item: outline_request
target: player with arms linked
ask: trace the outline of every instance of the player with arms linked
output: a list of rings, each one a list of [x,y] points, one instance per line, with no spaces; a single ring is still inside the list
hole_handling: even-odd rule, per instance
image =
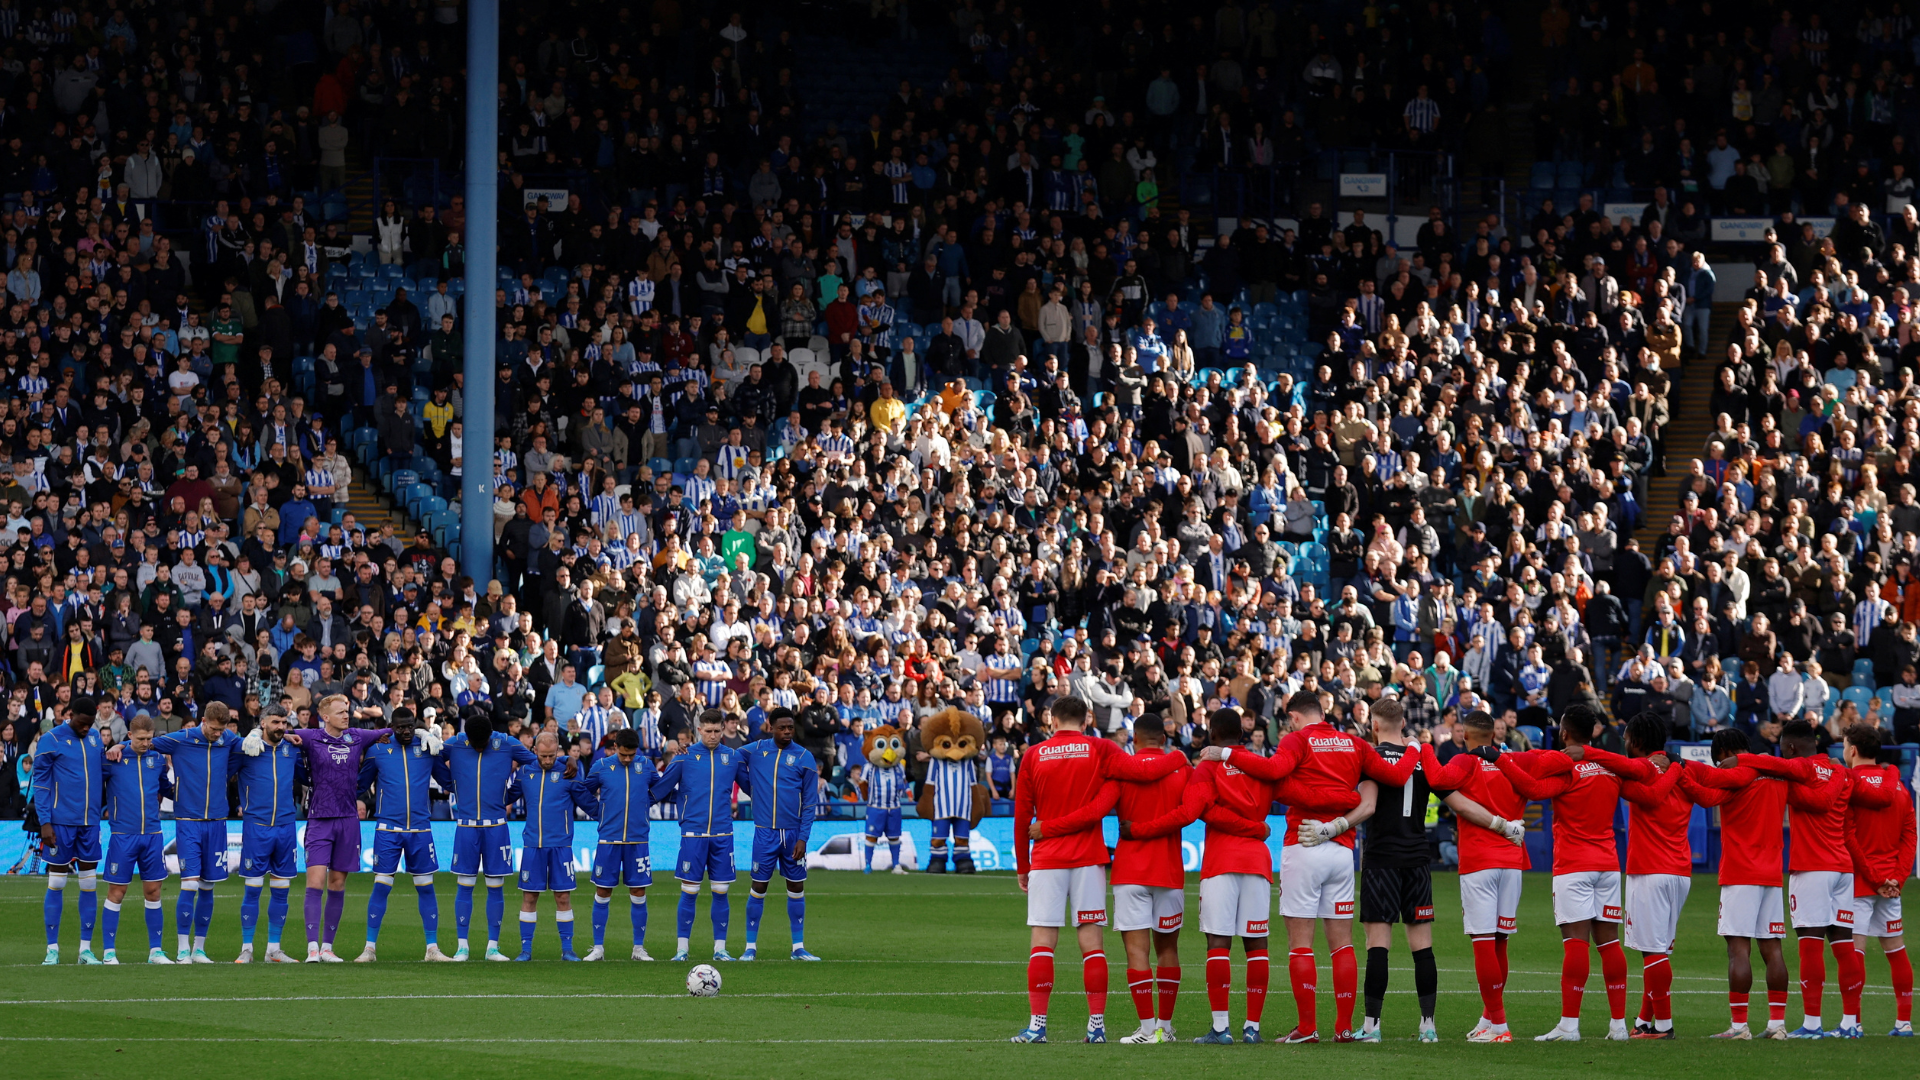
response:
[[[746,907],[746,939],[742,961],[756,960],[759,928],[769,886],[776,869],[785,881],[791,938],[789,959],[803,961],[820,960],[804,946],[806,846],[818,810],[819,768],[811,752],[794,743],[797,722],[790,709],[779,708],[770,713],[766,727],[770,737],[740,747],[747,764],[741,775],[741,785],[751,796],[755,823],[749,896]]]
[[[163,756],[152,749],[153,723],[150,717],[137,714],[128,724],[128,738],[116,760],[105,765],[104,791],[111,834],[103,879],[109,887],[102,924],[104,950],[100,962],[117,966],[116,942],[122,901],[137,872],[141,880],[148,937],[148,964],[173,965],[162,945],[163,919],[161,893],[168,872],[164,854],[165,840],[160,827],[160,799],[174,796]]]
[[[651,762],[638,757],[639,737],[633,729],[623,729],[613,734],[614,753],[597,760],[582,783],[582,791],[598,799],[598,840],[591,873],[596,897],[592,919],[593,947],[582,959],[589,962],[603,959],[610,904],[615,889],[624,886],[628,889],[632,930],[632,960],[652,961],[644,946],[647,926],[646,890],[650,884],[649,811],[654,802],[650,787],[655,775]]]
[[[375,882],[369,898],[365,947],[355,963],[376,962],[378,938],[403,859],[414,886],[426,943],[424,961],[443,962],[452,960],[436,945],[439,911],[434,876],[438,869],[430,811],[432,781],[451,789],[452,773],[439,757],[444,746],[431,725],[417,726],[413,709],[402,707],[392,711],[393,739],[370,747],[363,756],[359,777],[362,804],[372,804],[375,822],[374,859]]]
[[[717,962],[733,960],[726,947],[731,905],[727,894],[736,877],[734,862],[734,832],[731,816],[732,790],[748,770],[743,751],[722,746],[726,717],[719,709],[706,709],[696,721],[697,740],[683,752],[675,752],[651,786],[651,798],[662,802],[673,796],[681,826],[681,842],[675,874],[682,890],[677,911],[677,947],[673,961],[686,962],[701,881],[710,881],[712,925],[714,934],[713,957]]]
[[[264,960],[269,963],[298,963],[280,947],[288,913],[290,883],[298,872],[297,804],[294,795],[295,787],[308,781],[304,754],[287,738],[289,725],[285,711],[277,706],[264,713],[258,726],[241,742],[239,755],[229,755],[229,770],[238,777],[242,812],[242,869],[245,889],[241,906],[242,947],[235,963],[252,963],[262,887],[269,887],[268,940]]]
[[[473,890],[483,876],[487,887],[487,960],[503,962],[511,960],[498,949],[500,926],[504,913],[504,883],[513,870],[510,837],[506,820],[507,793],[516,768],[536,762],[536,756],[516,739],[495,731],[486,705],[470,707],[463,720],[463,731],[444,742],[439,758],[452,775],[453,809],[456,825],[452,868],[457,884],[455,908],[457,939],[454,961],[466,961],[469,956],[469,930],[473,914]]]

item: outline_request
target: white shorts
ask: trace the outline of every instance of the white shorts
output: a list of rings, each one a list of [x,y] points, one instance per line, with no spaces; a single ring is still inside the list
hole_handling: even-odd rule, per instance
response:
[[[1617,923],[1622,920],[1621,889],[1621,874],[1617,871],[1585,871],[1552,876],[1551,897],[1556,925],[1564,925],[1584,920]]]
[[[1881,938],[1901,935],[1903,930],[1902,913],[1902,900],[1901,896],[1887,897],[1873,895],[1855,897],[1852,902],[1853,926],[1856,935]]]
[[[1786,927],[1782,906],[1782,890],[1777,886],[1747,885],[1722,885],[1720,892],[1718,926],[1717,932],[1724,937],[1741,937],[1757,939],[1778,939],[1785,936]]]
[[[1853,874],[1833,871],[1808,871],[1788,874],[1788,904],[1793,926],[1799,928],[1850,927],[1853,923]]]
[[[1280,915],[1289,918],[1309,918],[1352,919],[1355,913],[1355,871],[1353,850],[1337,843],[1324,843],[1311,848],[1295,844],[1283,847],[1281,856],[1280,895]]]
[[[1495,868],[1463,874],[1459,877],[1464,932],[1471,936],[1482,936],[1496,933],[1511,934],[1517,932],[1517,911],[1521,893],[1522,871],[1516,868]]]
[[[1663,954],[1672,952],[1681,913],[1690,892],[1691,877],[1678,875],[1654,874],[1650,875],[1630,875],[1625,878],[1625,947],[1642,953]]]
[[[1028,925],[1047,927],[1105,925],[1107,921],[1106,902],[1106,866],[1094,865],[1079,867],[1030,871],[1028,881]]]
[[[1113,888],[1113,928],[1119,931],[1155,930],[1161,932],[1176,932],[1184,926],[1184,889],[1133,884],[1116,884]]]
[[[1200,925],[1204,934],[1226,937],[1266,937],[1269,933],[1272,884],[1261,875],[1233,873],[1203,878],[1200,885]]]

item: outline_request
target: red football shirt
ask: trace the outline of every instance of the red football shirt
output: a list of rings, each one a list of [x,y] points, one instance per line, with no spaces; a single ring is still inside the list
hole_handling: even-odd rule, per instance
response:
[[[1853,769],[1855,797],[1849,802],[1847,834],[1853,866],[1856,896],[1874,895],[1878,884],[1885,881],[1903,882],[1911,875],[1916,851],[1916,819],[1914,799],[1901,781],[1897,767],[1864,764]],[[1859,796],[1871,790],[1889,797],[1886,806],[1871,806]]]
[[[1095,800],[1063,818],[1043,820],[1046,835],[1097,827],[1107,814],[1116,811],[1123,822],[1146,822],[1179,809],[1187,783],[1185,755],[1175,751],[1159,750],[1136,750],[1131,757],[1152,760],[1168,755],[1176,760],[1176,771],[1156,779],[1144,781],[1106,781]],[[1184,886],[1184,861],[1177,831],[1150,838],[1121,837],[1113,858],[1112,883],[1178,888]],[[1103,775],[1118,775],[1128,769],[1128,754],[1109,755],[1103,769]]]
[[[1016,778],[1015,809],[1015,844],[1017,872],[1026,873],[1033,869],[1063,869],[1107,864],[1108,854],[1100,831],[1087,828],[1030,843],[1027,838],[1027,824],[1036,817],[1044,821],[1065,817],[1095,801],[1109,775],[1150,780],[1175,771],[1186,764],[1178,754],[1148,760],[1127,755],[1108,740],[1094,738],[1078,731],[1063,731],[1024,751]]]
[[[1718,874],[1720,885],[1754,885],[1778,887],[1782,884],[1783,844],[1788,782],[1762,773],[1747,765],[1726,769],[1676,761],[1672,767],[1684,770],[1678,781],[1683,791],[1699,805],[1721,808],[1721,856]]]
[[[1175,832],[1197,818],[1208,822],[1201,871],[1202,879],[1230,873],[1255,874],[1272,881],[1271,855],[1265,840],[1264,819],[1273,800],[1271,786],[1229,763],[1203,761],[1192,771],[1182,795],[1181,805],[1168,813],[1132,828],[1136,837],[1149,838]],[[1257,760],[1257,755],[1248,754],[1235,756]]]
[[[1740,754],[1740,763],[1761,772],[1794,782],[1787,795],[1793,842],[1789,850],[1789,870],[1794,873],[1818,871],[1852,873],[1852,861],[1846,845],[1845,832],[1848,802],[1851,794],[1851,774],[1824,754],[1788,759],[1765,755]]]
[[[1384,786],[1399,788],[1409,782],[1417,758],[1405,753],[1397,763],[1388,763],[1369,742],[1337,730],[1324,722],[1290,733],[1283,738],[1273,757],[1264,759],[1250,753],[1231,755],[1229,762],[1258,778],[1273,783],[1290,780],[1295,809],[1301,817],[1318,820],[1334,818],[1354,805],[1351,798],[1363,778],[1372,779]],[[1355,846],[1355,830],[1348,830],[1334,841],[1350,849]],[[1296,830],[1288,828],[1283,844],[1298,843]]]
[[[1596,760],[1574,761],[1558,750],[1500,754],[1497,763],[1518,794],[1530,799],[1553,799],[1553,874],[1620,870],[1620,863],[1613,826],[1619,803],[1620,778]]]
[[[1643,759],[1630,759],[1590,746],[1585,757],[1608,768],[1621,778],[1621,796],[1629,803],[1627,875],[1663,874],[1685,876],[1693,872],[1688,832],[1694,803],[1678,786],[1680,771],[1670,767],[1662,774]]]
[[[1526,802],[1514,790],[1505,773],[1494,764],[1467,753],[1457,754],[1444,768],[1430,744],[1421,747],[1420,761],[1431,788],[1463,794],[1496,816],[1515,821],[1523,819]],[[1529,869],[1530,863],[1525,846],[1512,843],[1503,834],[1457,819],[1461,874],[1500,868]],[[1412,760],[1414,755],[1408,754],[1402,760]]]

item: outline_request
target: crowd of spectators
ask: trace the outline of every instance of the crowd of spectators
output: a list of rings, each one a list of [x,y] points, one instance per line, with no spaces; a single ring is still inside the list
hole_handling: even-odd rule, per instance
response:
[[[7,414],[0,418],[9,756],[86,695],[174,730],[216,700],[241,718],[347,693],[356,725],[377,726],[404,705],[445,723],[474,708],[526,738],[549,724],[590,751],[626,725],[655,757],[718,706],[742,741],[784,707],[844,793],[865,724],[903,725],[956,703],[987,723],[996,793],[1057,696],[1080,696],[1109,734],[1151,714],[1196,748],[1212,708],[1241,707],[1252,748],[1272,746],[1278,702],[1305,688],[1362,731],[1368,703],[1397,695],[1413,731],[1447,741],[1466,711],[1486,707],[1518,746],[1576,701],[1668,715],[1677,738],[1737,725],[1763,744],[1783,716],[1875,717],[1902,742],[1919,738],[1916,553],[1915,214],[1838,175],[1903,176],[1913,29],[1899,18],[1864,18],[1858,42],[1800,23],[1702,25],[1682,4],[1549,6],[1540,21],[1548,63],[1580,74],[1544,94],[1555,155],[1659,189],[1641,216],[1609,222],[1588,193],[1523,221],[1434,210],[1409,244],[1307,197],[1292,219],[1217,221],[1173,199],[1179,177],[1240,168],[1305,190],[1322,149],[1358,144],[1496,153],[1500,104],[1525,91],[1500,17],[1441,4],[1325,16],[1267,0],[1187,13],[880,1],[845,9],[840,37],[798,36],[772,12],[676,3],[508,13],[502,40],[498,341],[464,338],[465,201],[398,178],[357,240],[341,214],[343,183],[376,155],[458,159],[463,11],[433,3],[75,8],[22,10],[0,0]],[[1773,136],[1818,142],[1800,180],[1766,189],[1780,232],[1751,270],[1705,249],[1696,216],[1746,209],[1732,179],[1688,172],[1694,133],[1747,148]],[[933,60],[845,130],[806,99],[831,50],[879,43]],[[493,474],[496,567],[478,580],[460,572],[457,483],[473,467]],[[463,357],[480,348],[497,357],[493,447],[467,446]],[[1681,379],[1709,384],[1715,429],[1703,447],[1666,443]],[[346,501],[378,484],[426,528],[360,522]],[[1681,505],[1647,506],[1650,478],[1684,469]],[[1712,331],[1711,304],[1740,300],[1731,335]],[[1673,516],[1645,551],[1635,529]]]

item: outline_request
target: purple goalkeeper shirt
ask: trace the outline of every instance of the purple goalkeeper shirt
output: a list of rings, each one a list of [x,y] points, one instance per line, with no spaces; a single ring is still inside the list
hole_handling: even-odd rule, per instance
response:
[[[391,729],[349,729],[339,736],[330,735],[324,727],[297,729],[311,776],[312,793],[308,814],[309,818],[358,817],[357,799],[358,779],[362,757],[366,748],[391,733]]]

